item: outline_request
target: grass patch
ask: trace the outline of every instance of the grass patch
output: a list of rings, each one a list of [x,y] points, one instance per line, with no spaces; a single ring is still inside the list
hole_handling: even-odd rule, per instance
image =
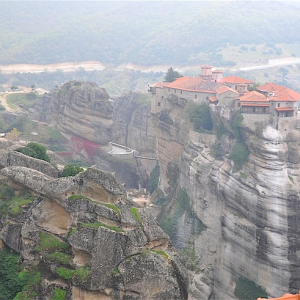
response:
[[[56,287],[54,290],[54,294],[52,298],[50,299],[53,300],[64,300],[66,296],[67,292],[68,291],[62,290],[64,289],[58,288]]]
[[[78,278],[81,282],[86,282],[90,276],[91,274],[91,270],[89,267],[85,267],[79,268],[75,270],[68,269],[66,268],[60,267],[56,269],[56,273],[62,278],[67,279],[65,280],[70,280],[74,277]]]
[[[83,223],[81,224],[83,228],[87,228],[98,229],[100,227],[104,227],[113,231],[118,232],[124,232],[124,230],[118,227],[114,226],[107,225],[103,223],[99,222],[94,222],[96,223]]]
[[[11,94],[7,95],[7,103],[11,109],[18,109],[18,103],[20,103],[26,106],[30,106],[38,99],[38,95],[37,95],[34,93],[26,93],[28,94],[22,93],[13,93],[15,94]]]
[[[116,275],[120,273],[118,267],[116,267],[112,272],[113,275]]]
[[[63,264],[69,264],[71,262],[72,258],[72,256],[61,252],[55,252],[51,253],[47,255],[47,259],[55,260],[56,261]]]
[[[13,300],[30,300],[38,296],[37,289],[38,286],[41,281],[41,274],[38,272],[34,270],[32,270],[28,272],[25,272],[29,279],[28,283],[25,286],[22,291],[17,294]],[[22,272],[17,275],[20,276]]]
[[[138,222],[141,223],[141,221],[140,217],[138,213],[138,208],[134,207],[131,207],[130,210],[133,215]]]
[[[28,198],[29,199],[24,198],[20,198],[16,196],[11,200],[9,201],[4,201],[0,200],[0,210],[4,215],[9,214],[13,216],[16,216],[21,213],[22,206],[23,206],[31,202],[34,199]]]
[[[50,234],[45,232],[40,232],[39,235],[39,242],[37,246],[36,245],[36,250],[40,252],[43,251],[52,251],[57,250],[70,248],[68,243],[59,241],[59,240]]]
[[[114,205],[113,204],[101,203],[101,205],[105,206],[111,209],[112,209],[119,214],[120,214],[120,212],[119,208],[118,208]]]
[[[74,272],[75,274],[75,270],[71,270],[63,267],[60,267],[56,269],[56,273],[62,278],[67,280],[71,280],[73,277]]]
[[[242,172],[240,172],[240,177],[246,179],[247,179],[247,176]]]
[[[294,180],[292,176],[288,175],[289,180],[293,183],[294,183]]]
[[[71,235],[77,232],[79,230],[77,228],[73,228],[70,232],[70,236]]]
[[[22,206],[26,205],[32,201],[35,197],[32,195],[28,193],[23,193],[23,195],[16,196],[15,194],[15,190],[11,187],[6,185],[0,185],[0,213],[4,215],[11,214],[9,215],[16,216],[21,213],[22,207]]]
[[[92,201],[92,200],[88,198],[81,195],[73,195],[69,197],[68,200],[73,201],[79,199],[85,200]]]
[[[81,282],[86,282],[90,276],[91,274],[91,269],[88,267],[84,267],[76,269],[73,276],[78,278]]]
[[[165,252],[161,250],[151,250],[151,251],[156,253],[162,256],[166,259],[170,258],[169,257],[166,252]]]
[[[248,279],[243,277],[239,277],[236,281],[236,285],[234,293],[237,298],[241,300],[254,300],[258,298],[259,297],[264,298],[268,298],[268,295],[265,290],[254,282]]]

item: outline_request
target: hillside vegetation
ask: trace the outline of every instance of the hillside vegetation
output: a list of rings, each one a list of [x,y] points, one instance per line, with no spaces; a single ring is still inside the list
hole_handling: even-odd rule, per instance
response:
[[[28,1],[20,2],[1,2],[0,35],[0,64],[27,63],[36,63],[40,64],[73,61],[98,60],[105,64],[117,64],[128,62],[145,65],[166,64],[178,64],[195,65],[208,61],[213,64],[233,65],[230,57],[224,59],[221,48],[232,45],[272,43],[290,43],[299,42],[300,24],[298,14],[300,7],[300,3],[292,2],[259,1],[224,2],[218,1],[214,2],[126,2],[70,2],[48,1],[34,2]]]

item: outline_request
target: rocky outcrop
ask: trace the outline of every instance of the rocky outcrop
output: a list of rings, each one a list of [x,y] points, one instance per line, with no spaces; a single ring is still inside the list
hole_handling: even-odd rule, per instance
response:
[[[89,169],[73,177],[55,179],[35,170],[24,167],[13,166],[1,169],[1,175],[7,177],[16,185],[25,186],[40,195],[37,199],[33,201],[17,215],[7,215],[1,222],[0,238],[12,249],[21,255],[23,263],[30,270],[33,266],[41,275],[41,282],[31,289],[38,290],[38,295],[34,299],[46,300],[53,299],[54,288],[67,291],[66,299],[82,300],[99,299],[121,300],[130,299],[134,300],[157,299],[187,299],[188,284],[186,271],[179,257],[172,246],[168,236],[164,233],[146,210],[132,207],[131,202],[126,201],[124,190],[112,175],[96,169]]]
[[[53,95],[51,108],[53,117],[59,130],[72,136],[80,137],[93,142],[104,145],[111,141],[113,119],[112,121],[113,111],[112,104],[107,93],[104,88],[99,88],[95,83],[74,81],[71,81],[53,91]]]
[[[235,290],[238,284],[238,279],[245,278],[263,288],[272,298],[287,292],[297,292],[299,280],[297,266],[300,262],[297,254],[299,235],[297,208],[299,204],[299,186],[300,182],[299,173],[300,162],[299,155],[299,140],[300,134],[299,130],[279,131],[270,126],[263,128],[259,127],[252,130],[245,126],[242,132],[250,153],[249,160],[240,171],[234,171],[233,162],[227,158],[223,160],[217,160],[211,156],[209,145],[212,141],[207,140],[204,134],[192,134],[182,153],[181,160],[179,186],[172,202],[165,209],[165,214],[161,221],[163,225],[170,224],[170,220],[165,221],[168,215],[175,216],[177,221],[172,225],[177,229],[172,231],[174,242],[187,253],[192,253],[194,257],[189,263],[189,267],[193,274],[193,279],[190,292],[193,299],[236,299]],[[176,211],[175,203],[180,202],[180,191],[185,191],[189,198],[189,208]],[[199,220],[205,227],[199,231]]]
[[[7,167],[12,166],[25,167],[31,169],[36,170],[48,176],[56,178],[58,177],[58,170],[49,163],[45,161],[38,159],[33,158],[23,154],[19,152],[14,151],[0,150],[0,167]]]

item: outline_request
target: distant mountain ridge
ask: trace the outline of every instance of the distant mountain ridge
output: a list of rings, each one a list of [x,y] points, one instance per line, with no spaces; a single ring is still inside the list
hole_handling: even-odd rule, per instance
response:
[[[298,14],[300,7],[300,3],[294,2],[259,2],[255,1],[239,2],[216,1],[184,2],[140,2],[134,1],[108,2],[57,2],[6,1],[1,3],[0,22],[0,64],[27,63],[43,64],[70,61],[74,62],[81,61],[96,60],[108,64],[119,64],[128,62],[145,65],[166,64],[182,64],[187,65],[204,63],[208,61],[212,64],[217,61],[222,61],[222,56],[217,48],[224,47],[228,44],[293,43],[299,41],[300,24]]]

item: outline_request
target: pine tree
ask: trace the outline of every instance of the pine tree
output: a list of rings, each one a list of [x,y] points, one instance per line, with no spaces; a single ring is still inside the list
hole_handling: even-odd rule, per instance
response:
[[[172,82],[177,78],[182,77],[182,73],[181,75],[178,71],[174,71],[172,67],[170,68],[169,68],[164,78],[165,81],[168,82]]]

